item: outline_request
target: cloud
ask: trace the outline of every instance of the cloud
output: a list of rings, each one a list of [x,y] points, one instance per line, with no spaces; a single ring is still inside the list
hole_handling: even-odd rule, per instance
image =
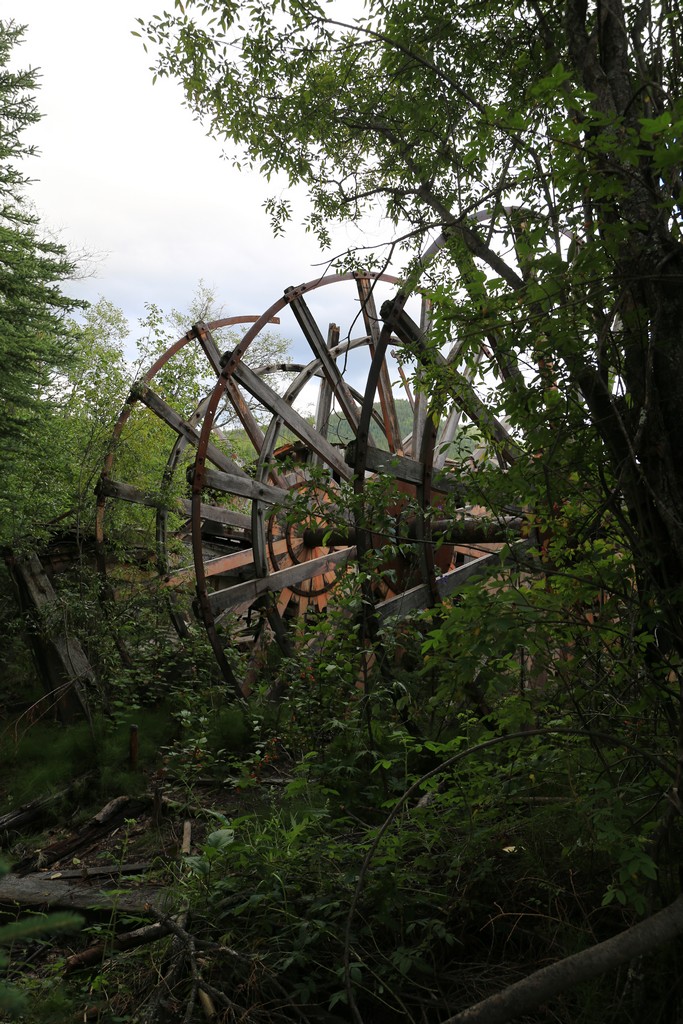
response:
[[[214,288],[227,314],[259,314],[279,297],[287,286],[310,280],[324,272],[326,256],[313,238],[295,223],[284,238],[273,239],[262,203],[277,187],[254,174],[238,173],[183,105],[180,87],[169,81],[152,82],[151,61],[140,40],[132,35],[138,17],[147,18],[162,8],[161,0],[117,0],[112,4],[86,0],[5,0],[4,16],[27,25],[26,41],[16,52],[15,64],[41,68],[38,105],[44,117],[30,132],[41,153],[27,171],[36,181],[29,192],[47,229],[56,230],[71,251],[92,253],[92,274],[70,283],[69,291],[94,302],[101,294],[122,309],[131,324],[132,337],[149,301],[166,310],[188,308],[199,279]],[[324,336],[331,321],[340,324],[342,336],[362,333],[357,296],[353,284],[325,287],[308,299]],[[280,331],[293,340],[293,358],[307,362],[310,355],[290,312],[284,310]],[[353,386],[364,389],[366,369],[350,358],[347,370]],[[345,250],[354,238],[341,229],[335,239],[336,252]],[[287,187],[287,195],[304,208],[304,198]],[[394,290],[382,289],[378,303]]]

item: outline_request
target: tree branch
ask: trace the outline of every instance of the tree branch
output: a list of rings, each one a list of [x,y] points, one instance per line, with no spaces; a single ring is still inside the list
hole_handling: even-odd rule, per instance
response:
[[[528,977],[447,1019],[441,1024],[501,1024],[527,1013],[564,991],[595,978],[623,964],[649,953],[683,934],[683,896],[679,896],[671,905],[623,932],[589,948],[533,973]]]

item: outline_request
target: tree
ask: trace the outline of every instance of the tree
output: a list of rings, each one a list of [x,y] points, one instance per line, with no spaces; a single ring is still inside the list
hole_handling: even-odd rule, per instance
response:
[[[236,4],[191,0],[149,21],[144,34],[158,49],[155,72],[181,79],[189,105],[215,135],[238,145],[237,160],[306,185],[312,204],[307,223],[325,242],[331,218],[361,223],[366,211],[379,208],[398,231],[393,243],[414,254],[406,282],[432,288],[440,304],[435,334],[459,337],[471,353],[486,343],[499,378],[492,404],[505,410],[552,485],[551,510],[566,498],[567,444],[584,472],[588,443],[594,472],[604,477],[587,528],[597,529],[607,510],[616,519],[633,554],[644,618],[664,649],[683,652],[683,469],[677,440],[683,399],[683,251],[680,236],[682,106],[677,7],[565,1],[460,7],[407,0],[368,4],[367,13],[346,24],[326,13],[326,5],[305,2]],[[416,258],[430,232],[444,231],[445,243],[427,268]],[[292,215],[288,200],[272,198],[268,207],[280,227]],[[454,394],[442,373],[441,388]]]
[[[189,106],[213,134],[232,145],[237,162],[306,186],[311,204],[306,223],[326,244],[331,221],[341,219],[362,227],[365,214],[378,210],[387,217],[387,250],[349,252],[337,262],[377,264],[400,250],[406,263],[404,290],[425,289],[435,304],[430,334],[405,321],[398,303],[381,314],[421,364],[421,382],[436,407],[471,399],[456,366],[440,363],[435,352],[456,341],[466,361],[486,352],[480,378],[490,410],[507,418],[513,446],[483,418],[476,424],[507,471],[494,473],[487,465],[470,478],[470,495],[497,514],[522,505],[536,529],[536,545],[528,576],[471,589],[449,608],[436,610],[419,684],[434,680],[430,707],[469,689],[499,716],[493,725],[510,730],[562,714],[591,737],[595,763],[579,772],[584,790],[573,812],[582,819],[591,849],[606,854],[616,867],[602,904],[617,902],[643,913],[648,882],[658,875],[659,898],[677,893],[672,850],[680,848],[677,797],[665,798],[664,765],[678,793],[683,600],[683,470],[679,439],[683,397],[683,316],[681,18],[677,5],[573,0],[528,0],[457,5],[410,0],[368,0],[363,14],[344,24],[327,4],[299,0],[181,1],[142,27],[157,52],[154,72],[181,80]],[[293,213],[282,194],[266,204],[279,231]],[[503,697],[521,675],[527,694],[515,707]],[[634,751],[643,737],[658,758],[656,765]],[[540,695],[527,688],[546,672],[554,677]],[[618,736],[631,745],[625,762],[612,753]],[[605,743],[590,732],[597,722],[608,731]],[[542,755],[550,766],[556,755],[547,744]],[[514,655],[522,646],[535,665]],[[438,234],[441,244],[420,257]]]
[[[138,342],[137,366],[141,369],[149,365],[193,325],[199,322],[209,323],[219,321],[227,315],[216,294],[216,290],[200,279],[187,311],[174,308],[165,313],[154,303],[146,305],[146,315],[139,323],[144,332]],[[186,345],[177,359],[155,377],[156,385],[179,412],[189,416],[213,387],[216,377],[199,344]],[[289,342],[274,331],[265,331],[258,336],[250,347],[246,362],[255,369],[271,365],[276,367],[287,362],[289,355]],[[230,351],[240,342],[241,334],[237,328],[223,327],[213,332],[214,340],[222,352]],[[282,380],[282,374],[276,370],[264,378],[274,387]],[[222,424],[224,429],[241,428],[240,420],[235,415],[232,420]],[[250,405],[257,416],[264,411],[251,400]]]
[[[110,444],[114,424],[129,391],[132,380],[132,371],[124,353],[124,345],[129,333],[129,325],[120,309],[107,300],[101,297],[83,312],[80,322],[72,325],[75,337],[73,361],[60,383],[59,407],[52,419],[46,445],[51,457],[54,479],[51,495],[54,505],[53,517],[65,517],[85,536],[92,534],[94,513],[93,490]],[[47,465],[35,473],[40,480],[45,478]]]
[[[25,29],[10,21],[0,21],[0,107],[2,128],[0,135],[0,355],[3,369],[0,385],[0,404],[4,410],[0,424],[0,501],[3,521],[13,532],[24,523],[23,514],[31,515],[30,507],[21,506],[13,484],[25,479],[31,459],[42,450],[44,432],[60,404],[62,377],[72,363],[75,335],[71,314],[83,304],[63,295],[62,286],[75,269],[63,246],[40,235],[38,218],[31,208],[25,192],[29,181],[21,169],[25,159],[36,154],[34,147],[24,142],[22,133],[40,118],[33,96],[37,83],[35,70],[13,71],[8,66],[13,49],[21,40]]]

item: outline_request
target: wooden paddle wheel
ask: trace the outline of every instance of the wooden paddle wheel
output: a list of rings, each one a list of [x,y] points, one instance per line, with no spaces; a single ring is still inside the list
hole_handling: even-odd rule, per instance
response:
[[[427,301],[398,296],[395,278],[359,272],[321,278],[289,289],[260,315],[197,324],[159,358],[134,388],[120,417],[98,488],[97,536],[103,572],[106,568],[106,513],[112,500],[155,508],[158,571],[172,599],[172,618],[181,633],[186,627],[191,592],[194,613],[204,624],[223,674],[241,696],[248,692],[252,673],[235,674],[230,648],[249,646],[254,657],[272,641],[290,654],[291,620],[324,615],[342,573],[353,573],[373,557],[376,569],[364,599],[378,622],[440,601],[488,563],[498,565],[505,523],[485,526],[462,508],[462,482],[450,455],[458,438],[463,414],[498,437],[501,463],[513,459],[513,447],[503,426],[492,419],[471,384],[472,365],[458,368],[459,349],[438,357],[462,380],[462,402],[440,409],[430,404],[419,386],[421,353],[426,351],[430,312]],[[143,408],[176,436],[156,491],[145,490],[115,475],[126,426]],[[197,346],[215,383],[190,415],[184,415],[154,389],[155,379],[187,345]],[[271,324],[278,321],[308,354],[302,361],[259,366],[249,365],[250,349]],[[220,331],[247,324],[238,344],[221,353]],[[238,456],[230,449],[235,425],[249,442],[249,453]],[[403,409],[409,409],[408,426],[401,423]],[[329,323],[330,309],[340,323]]]

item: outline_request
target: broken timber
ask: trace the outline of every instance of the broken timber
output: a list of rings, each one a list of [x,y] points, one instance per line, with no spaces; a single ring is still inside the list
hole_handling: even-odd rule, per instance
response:
[[[76,833],[39,850],[15,864],[13,872],[0,877],[0,905],[76,909],[92,911],[118,909],[140,915],[164,912],[168,901],[166,889],[140,877],[150,865],[134,864],[72,868],[74,854],[83,854],[120,826],[127,817],[137,814],[149,802],[121,796],[109,801]],[[57,865],[63,862],[70,865],[62,871]]]
[[[20,556],[6,549],[5,559],[18,592],[20,607],[29,613],[35,625],[28,636],[37,667],[47,693],[54,704],[61,720],[65,724],[83,715],[89,717],[85,687],[95,684],[95,674],[77,638],[68,634],[62,614],[55,615],[59,610],[59,599],[36,552]],[[53,625],[58,620],[60,627]]]

